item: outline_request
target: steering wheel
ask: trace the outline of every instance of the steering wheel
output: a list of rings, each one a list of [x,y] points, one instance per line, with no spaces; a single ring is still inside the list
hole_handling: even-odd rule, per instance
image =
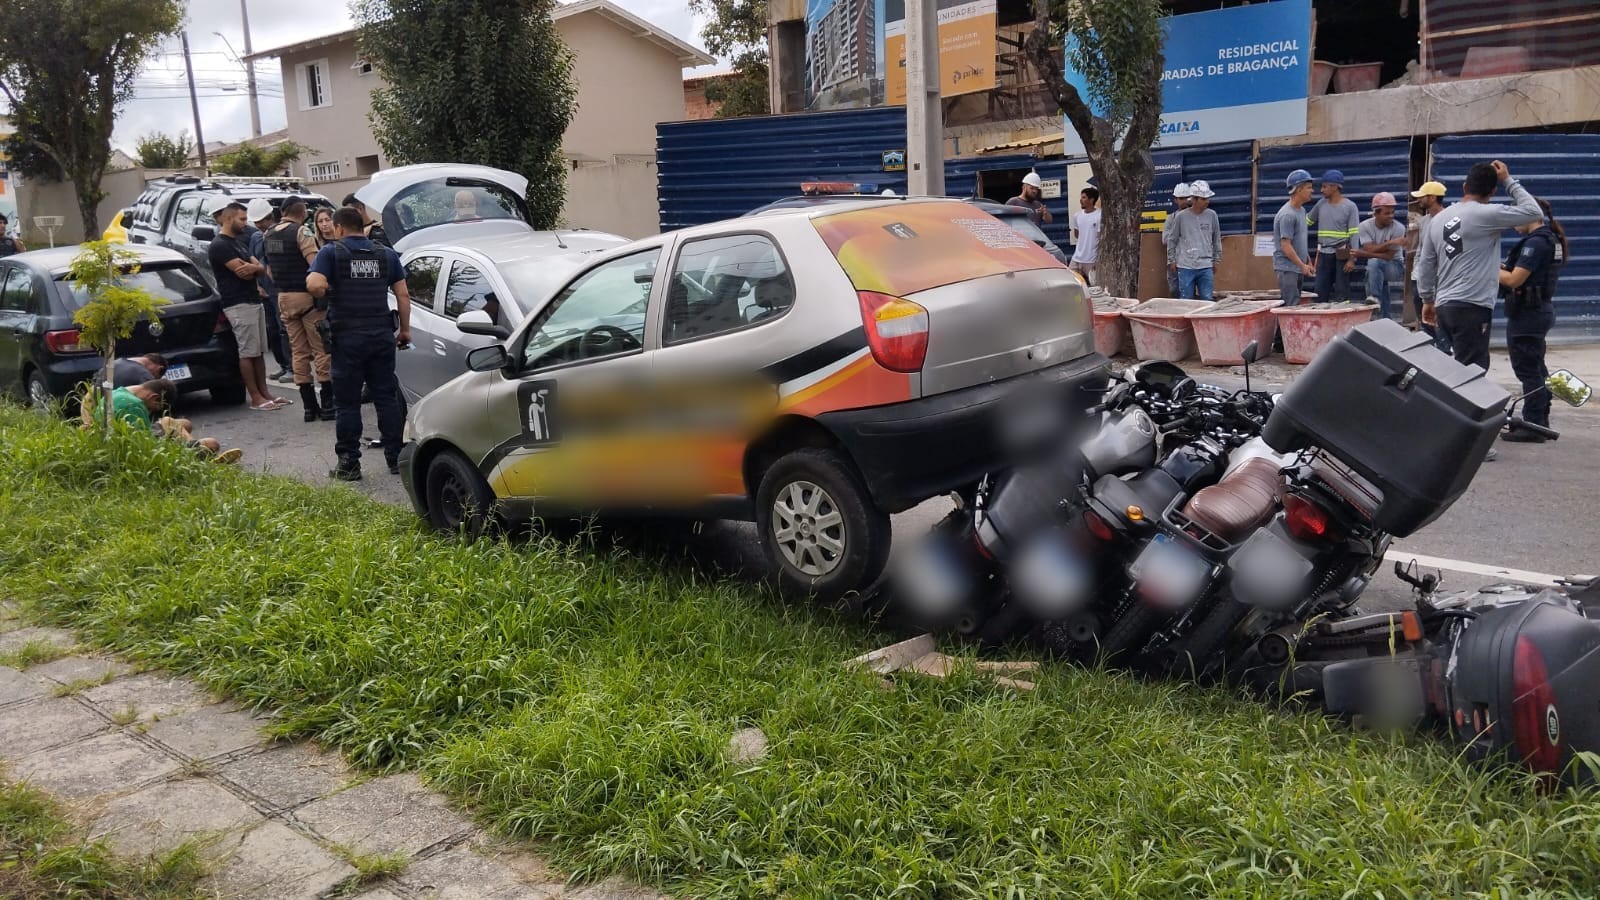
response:
[[[610,325],[598,325],[585,332],[581,339],[581,347],[585,357],[608,355],[642,348],[639,341],[626,331],[618,327]]]

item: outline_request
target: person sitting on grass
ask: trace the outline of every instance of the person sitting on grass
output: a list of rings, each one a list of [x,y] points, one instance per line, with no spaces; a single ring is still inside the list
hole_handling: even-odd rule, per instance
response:
[[[180,441],[203,458],[208,458],[221,463],[236,463],[242,456],[242,450],[235,447],[223,452],[218,441],[212,438],[195,439],[191,434],[192,422],[186,419],[176,419],[162,415],[158,424],[152,419],[169,408],[177,393],[175,385],[166,379],[151,379],[135,386],[115,388],[111,395],[113,416],[135,427],[159,433],[163,437]],[[103,403],[96,403],[96,419],[104,413]]]
[[[163,379],[168,367],[166,359],[160,353],[150,353],[142,356],[116,360],[113,369],[113,377],[114,387],[122,388],[137,386],[153,379]]]

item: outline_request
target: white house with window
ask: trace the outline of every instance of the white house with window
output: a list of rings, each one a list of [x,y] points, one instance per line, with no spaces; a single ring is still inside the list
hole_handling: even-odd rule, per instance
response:
[[[573,55],[573,74],[578,93],[577,108],[562,143],[569,164],[565,218],[569,224],[635,237],[658,230],[655,154],[655,124],[684,118],[683,69],[714,63],[709,55],[607,0],[578,0],[557,5],[551,17]],[[338,201],[389,164],[369,126],[370,97],[381,78],[357,50],[355,31],[347,31],[253,54],[251,60],[278,59],[284,76],[287,129],[293,140],[314,149],[295,164],[293,174],[317,185],[318,191]]]

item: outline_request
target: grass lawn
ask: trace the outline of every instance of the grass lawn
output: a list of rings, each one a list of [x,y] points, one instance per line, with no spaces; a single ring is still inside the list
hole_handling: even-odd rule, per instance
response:
[[[838,663],[886,641],[854,622],[784,605],[746,584],[708,581],[667,559],[550,539],[465,545],[428,534],[412,516],[341,489],[319,489],[191,461],[181,450],[129,434],[109,442],[10,408],[0,408],[0,593],[135,658],[187,673],[246,701],[282,709],[281,732],[333,744],[368,768],[415,768],[506,833],[539,841],[559,863],[587,877],[620,872],[686,896],[1442,896],[1600,893],[1600,796],[1538,792],[1531,779],[1461,764],[1444,744],[1354,734],[1317,716],[1276,711],[1223,693],[1057,666],[1039,674],[1037,692],[1020,695],[972,677],[902,683],[892,691]],[[768,757],[744,766],[724,761],[731,733],[760,726],[772,741]]]

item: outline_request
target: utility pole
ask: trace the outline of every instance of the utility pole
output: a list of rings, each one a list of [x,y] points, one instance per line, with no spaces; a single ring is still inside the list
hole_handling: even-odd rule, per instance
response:
[[[254,62],[246,59],[240,59],[245,64],[247,79],[247,89],[250,102],[252,137],[260,137],[262,133],[260,119],[259,100],[254,66]],[[246,0],[240,0],[240,7],[243,30],[245,57],[249,57],[252,52],[251,33]]]
[[[202,169],[208,168],[208,164],[194,77],[187,32],[183,31],[181,35],[181,43],[189,90],[200,163]]]
[[[907,132],[908,194],[940,197],[944,194],[943,133],[937,6],[937,0],[906,0]]]

